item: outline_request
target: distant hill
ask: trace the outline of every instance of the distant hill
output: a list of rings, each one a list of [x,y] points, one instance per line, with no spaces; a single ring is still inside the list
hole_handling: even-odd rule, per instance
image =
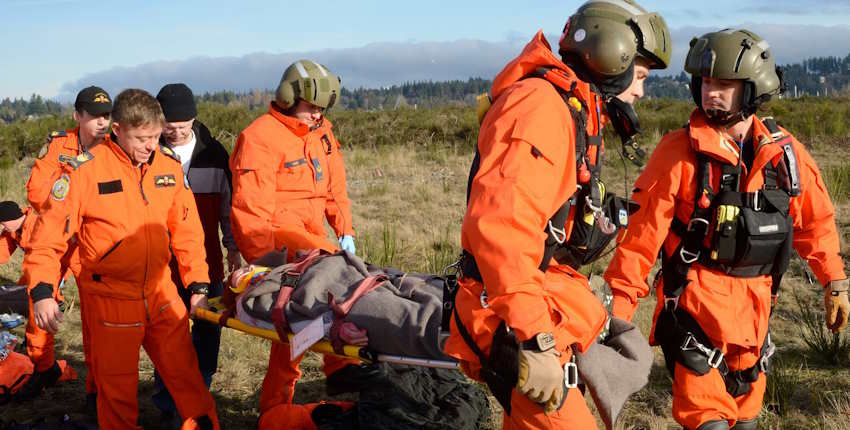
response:
[[[466,80],[428,81],[412,82],[380,88],[343,88],[340,107],[346,109],[384,110],[405,107],[430,107],[450,105],[474,105],[476,95],[489,91],[491,83],[488,79],[470,78]],[[787,97],[810,95],[850,95],[850,53],[845,57],[814,57],[801,62],[781,66],[788,88]],[[0,101],[0,123],[47,115],[57,115],[70,107],[34,94],[28,100],[7,98]],[[648,98],[687,99],[691,98],[689,88],[690,76],[683,72],[676,76],[651,76],[647,79],[645,93]],[[199,95],[198,100],[229,105],[243,105],[253,108],[265,105],[274,97],[271,90],[254,90],[249,92],[221,91]]]

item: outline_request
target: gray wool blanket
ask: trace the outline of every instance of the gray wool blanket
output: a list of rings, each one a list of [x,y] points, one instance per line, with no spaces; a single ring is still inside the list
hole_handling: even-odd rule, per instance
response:
[[[286,308],[286,320],[292,327],[327,314],[330,310],[328,303],[328,293],[332,294],[337,303],[345,302],[365,277],[384,274],[389,279],[356,301],[345,319],[367,331],[370,348],[381,353],[422,358],[447,359],[442,352],[442,345],[447,334],[441,333],[443,284],[443,278],[434,275],[406,273],[394,269],[371,266],[355,255],[342,251],[335,254],[320,257],[303,272]],[[272,323],[271,313],[279,292],[282,275],[290,269],[291,265],[280,265],[275,267],[259,282],[245,291],[238,301],[237,317],[242,311],[251,319]]]

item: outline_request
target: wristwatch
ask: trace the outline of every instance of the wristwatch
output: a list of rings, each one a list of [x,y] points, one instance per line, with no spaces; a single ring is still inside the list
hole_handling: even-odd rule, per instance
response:
[[[527,350],[538,351],[542,352],[551,349],[555,346],[555,340],[553,334],[548,332],[542,332],[537,334],[528,340],[521,343],[522,350]]]
[[[209,284],[207,283],[194,282],[188,286],[189,291],[193,294],[201,294],[208,297],[209,291]]]

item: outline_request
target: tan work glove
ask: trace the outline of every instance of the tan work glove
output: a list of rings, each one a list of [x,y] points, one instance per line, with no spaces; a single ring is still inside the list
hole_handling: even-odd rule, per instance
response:
[[[850,279],[843,279],[845,280],[831,281],[827,284],[825,295],[826,325],[833,333],[838,333],[846,327],[850,313],[850,301],[848,301],[848,290],[850,290]]]
[[[542,352],[519,349],[518,358],[519,367],[518,372],[517,390],[534,402],[542,404],[546,415],[556,411],[562,403],[565,394],[564,385],[564,371],[559,359],[560,353],[553,348]]]

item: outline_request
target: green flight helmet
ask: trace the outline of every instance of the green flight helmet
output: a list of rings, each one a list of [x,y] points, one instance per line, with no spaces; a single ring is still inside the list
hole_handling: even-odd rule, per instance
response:
[[[744,80],[744,87],[741,112],[730,113],[729,120],[737,118],[740,113],[746,116],[752,115],[761,104],[782,93],[785,89],[781,70],[776,66],[774,56],[767,41],[748,30],[725,29],[720,31],[708,33],[692,39],[685,63],[685,71],[692,75],[691,90],[695,103],[702,109],[702,77],[709,77],[717,79]]]
[[[565,63],[571,65],[580,78],[594,84],[606,95],[617,95],[629,87],[633,79],[633,70],[636,57],[644,57],[651,69],[663,69],[669,66],[672,49],[672,39],[668,28],[663,18],[657,13],[650,13],[632,0],[590,0],[583,4],[567,22],[559,44],[559,51]]]
[[[277,104],[284,110],[294,106],[299,99],[325,109],[331,108],[340,96],[341,78],[333,74],[325,67],[320,64],[310,60],[299,60],[291,65],[285,70],[275,95]]]

